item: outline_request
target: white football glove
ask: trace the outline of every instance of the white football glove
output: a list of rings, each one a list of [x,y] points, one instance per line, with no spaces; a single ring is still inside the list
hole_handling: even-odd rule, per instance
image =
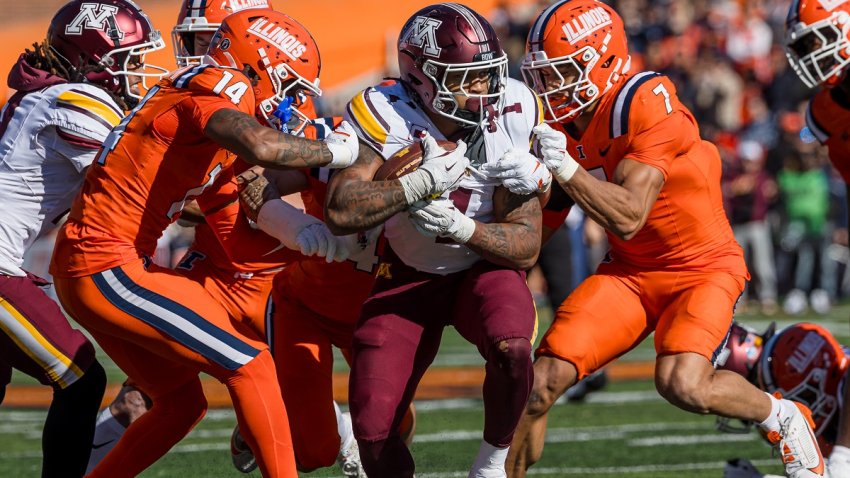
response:
[[[359,154],[359,141],[355,131],[351,124],[346,121],[342,121],[338,127],[325,139],[325,143],[332,155],[332,161],[324,167],[331,168],[344,168],[353,164]]]
[[[301,253],[306,256],[316,255],[320,257],[324,257],[327,263],[345,261],[351,253],[341,237],[334,236],[324,223],[319,222],[307,226],[302,229],[296,237],[296,241],[300,248]]]
[[[544,193],[549,190],[552,180],[552,175],[548,168],[533,155],[524,149],[513,148],[508,151],[495,163],[486,163],[478,169],[491,178],[501,179],[504,186],[514,194],[525,195],[536,193]]]
[[[423,153],[423,158],[419,167],[411,173],[399,178],[403,188],[408,205],[433,194],[441,194],[456,184],[464,173],[470,162],[464,155],[468,146],[462,141],[458,141],[457,146],[453,151],[449,152],[439,146],[433,136],[426,133],[422,141]]]
[[[533,128],[533,133],[536,135],[543,161],[548,168],[559,182],[564,183],[569,181],[579,167],[579,164],[572,158],[567,150],[566,139],[564,134],[551,128],[548,124],[543,123]]]
[[[412,205],[408,210],[410,219],[415,228],[421,233],[429,237],[437,236],[450,238],[461,245],[469,241],[475,230],[475,221],[468,217],[455,207],[450,199],[441,198],[431,201],[420,201]]]
[[[279,198],[264,203],[258,214],[257,225],[262,231],[279,240],[287,248],[299,251],[306,256],[318,255],[325,258],[327,262],[338,261],[344,261],[349,256],[349,250],[340,240],[330,232],[325,224],[318,219],[305,213]]]

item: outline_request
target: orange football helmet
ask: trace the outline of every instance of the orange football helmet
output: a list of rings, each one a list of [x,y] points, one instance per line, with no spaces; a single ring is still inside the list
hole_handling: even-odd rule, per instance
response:
[[[842,346],[838,343],[830,332],[821,326],[809,323],[801,323],[790,326],[776,334],[765,344],[764,351],[758,365],[758,386],[769,393],[779,392],[785,398],[803,403],[810,408],[815,424],[815,431],[824,452],[829,454],[838,420],[832,421],[833,417],[839,417],[840,395],[840,384],[848,370],[848,358]]]
[[[525,57],[520,65],[524,80],[541,98],[545,106],[547,122],[571,121],[613,87],[629,69],[630,64],[626,36],[622,20],[612,8],[596,0],[560,0],[543,11],[533,24],[528,37]]]
[[[175,57],[178,67],[201,64],[205,52],[195,51],[195,33],[206,33],[211,36],[219,27],[223,19],[229,15],[247,9],[273,9],[269,0],[183,0],[176,24],[172,31],[172,41]]]
[[[298,109],[312,96],[320,96],[319,77],[321,65],[318,47],[309,32],[299,23],[287,15],[271,10],[250,9],[234,13],[223,20],[219,29],[214,35],[204,62],[240,70],[254,80],[253,87],[257,103],[256,117],[273,127],[286,132],[299,133],[311,120]]]
[[[846,0],[792,0],[786,22],[785,48],[787,57],[793,69],[804,83],[811,88],[821,84],[833,86],[839,83],[850,60],[850,3]]]

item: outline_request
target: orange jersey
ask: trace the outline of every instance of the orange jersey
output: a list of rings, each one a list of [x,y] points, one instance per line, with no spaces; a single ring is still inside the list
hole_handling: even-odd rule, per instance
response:
[[[236,156],[203,135],[205,127],[212,114],[223,108],[231,108],[253,116],[255,111],[255,99],[250,80],[238,71],[205,65],[176,71],[150,90],[143,100],[110,134],[87,176],[83,187],[73,204],[68,221],[59,233],[51,270],[54,276],[72,277],[90,275],[154,253],[157,240],[165,228],[178,217],[185,203],[200,195],[215,182],[216,178],[231,167]]]
[[[836,89],[821,89],[812,99],[808,106],[805,119],[807,127],[819,142],[827,146],[830,159],[835,168],[839,172],[846,183],[850,183],[850,105],[847,100],[841,100],[841,92]],[[841,105],[842,101],[845,105]]]
[[[580,164],[600,161],[606,178],[610,181],[620,161],[626,158],[655,167],[664,175],[665,182],[643,228],[628,242],[608,232],[608,238],[614,260],[640,268],[673,268],[724,271],[748,277],[741,248],[736,242],[723,207],[720,182],[721,162],[716,146],[700,138],[698,126],[693,116],[677,98],[675,87],[667,77],[653,72],[643,72],[625,78],[616,90],[610,92],[601,99],[587,128],[579,138],[568,137],[568,149]]]

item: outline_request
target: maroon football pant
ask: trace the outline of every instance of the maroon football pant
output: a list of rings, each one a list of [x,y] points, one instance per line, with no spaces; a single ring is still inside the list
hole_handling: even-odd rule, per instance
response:
[[[354,355],[350,383],[350,410],[364,468],[370,478],[405,478],[413,476],[414,466],[412,457],[396,431],[422,377],[438,351],[443,328],[451,324],[466,340],[475,345],[486,362],[486,376],[483,388],[485,419],[483,437],[490,444],[502,447],[509,445],[528,398],[533,380],[530,342],[535,320],[533,300],[525,282],[525,272],[507,269],[482,261],[468,270],[443,276],[419,272],[405,265],[389,251],[381,261],[390,263],[387,276],[379,277],[369,299],[365,302],[354,338]]]

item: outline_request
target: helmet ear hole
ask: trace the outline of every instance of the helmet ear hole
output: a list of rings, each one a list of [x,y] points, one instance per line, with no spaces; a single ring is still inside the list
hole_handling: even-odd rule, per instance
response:
[[[241,72],[252,81],[252,86],[256,86],[261,79],[259,75],[254,68],[250,65],[246,64]]]

